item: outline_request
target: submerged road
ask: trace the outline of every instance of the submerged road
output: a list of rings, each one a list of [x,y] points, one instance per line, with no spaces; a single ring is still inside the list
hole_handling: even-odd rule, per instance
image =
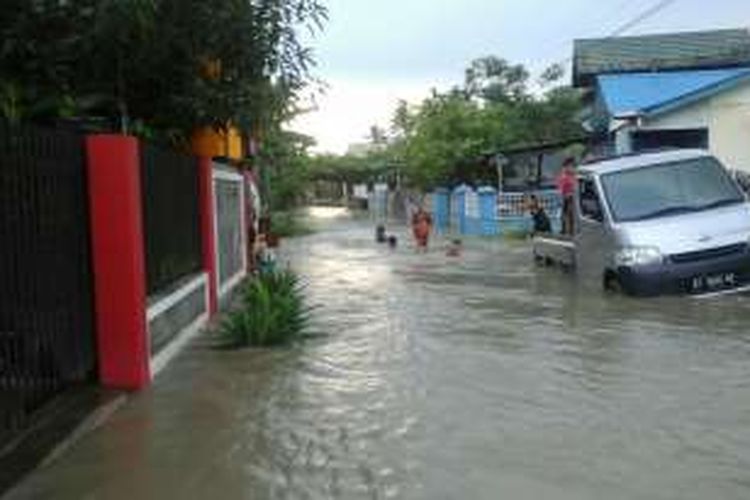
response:
[[[707,301],[673,298],[638,300],[578,289],[571,276],[533,267],[526,242],[469,240],[461,258],[447,258],[441,248],[419,256],[403,243],[393,251],[374,243],[372,223],[317,209],[319,233],[285,243],[285,255],[306,279],[311,302],[319,305],[314,326],[322,335],[294,349],[227,353],[211,351],[199,339],[160,376],[152,389],[135,397],[100,428],[85,437],[60,458],[28,479],[10,498],[105,499],[115,498],[393,499],[743,499],[750,498],[750,296]]]

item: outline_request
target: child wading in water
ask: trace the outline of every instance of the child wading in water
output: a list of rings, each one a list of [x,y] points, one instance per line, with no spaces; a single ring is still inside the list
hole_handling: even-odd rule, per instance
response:
[[[458,257],[461,255],[462,245],[462,241],[459,239],[453,239],[449,245],[447,249],[446,253],[448,257]]]
[[[432,225],[432,219],[429,213],[421,207],[419,207],[412,217],[412,229],[417,245],[417,251],[426,252]]]

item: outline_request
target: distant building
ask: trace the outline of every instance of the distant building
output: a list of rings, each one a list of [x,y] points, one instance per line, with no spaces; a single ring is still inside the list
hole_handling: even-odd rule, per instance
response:
[[[605,138],[596,145],[599,153],[621,153],[671,147],[695,147],[711,150],[731,168],[750,171],[750,30],[739,29],[599,39],[577,40],[574,45],[573,80],[576,87],[588,89],[588,107],[584,124],[594,135]]]
[[[524,192],[556,189],[556,181],[565,159],[572,157],[576,160],[580,160],[585,152],[591,147],[590,141],[585,138],[581,138],[557,143],[538,144],[531,146],[510,148],[496,152],[493,156],[493,164],[497,169],[498,181],[498,191],[503,192]]]

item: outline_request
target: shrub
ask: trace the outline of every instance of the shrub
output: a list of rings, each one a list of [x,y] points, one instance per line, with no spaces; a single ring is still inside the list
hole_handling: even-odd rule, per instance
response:
[[[313,233],[313,230],[299,214],[291,212],[274,212],[271,217],[271,232],[280,237],[291,237],[307,235]]]
[[[308,330],[312,309],[305,304],[304,290],[299,277],[289,269],[264,273],[248,282],[243,289],[239,306],[229,312],[226,319],[222,322],[220,332],[222,341],[219,346],[226,348],[255,347],[265,347],[287,344],[306,334]]]

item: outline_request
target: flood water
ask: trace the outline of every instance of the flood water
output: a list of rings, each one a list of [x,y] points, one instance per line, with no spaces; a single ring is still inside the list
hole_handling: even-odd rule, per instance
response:
[[[319,306],[313,328],[322,335],[292,350],[217,353],[195,344],[159,378],[154,388],[127,405],[104,426],[26,484],[17,497],[95,498],[410,499],[750,499],[750,297],[728,297],[707,301],[679,298],[631,299],[578,288],[572,276],[533,266],[526,242],[470,239],[461,258],[447,258],[441,248],[420,256],[408,246],[405,228],[397,229],[402,244],[395,252],[374,243],[372,223],[319,209],[317,222],[325,229],[314,235],[284,243],[286,255],[307,282],[310,301]]]

